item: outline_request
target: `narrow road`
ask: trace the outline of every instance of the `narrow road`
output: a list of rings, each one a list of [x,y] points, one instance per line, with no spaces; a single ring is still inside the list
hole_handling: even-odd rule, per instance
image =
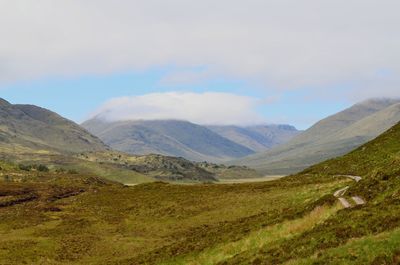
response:
[[[345,177],[349,178],[357,182],[361,181],[362,179],[363,178],[359,176],[345,175],[340,175],[338,176]]]
[[[348,200],[343,197],[349,188],[349,186],[348,186],[336,191],[333,195],[338,199],[344,208],[351,208],[352,206],[349,202]],[[363,205],[366,203],[363,199],[358,196],[353,196],[352,199],[355,203],[357,205]],[[362,180],[362,177],[358,176],[344,175],[337,175],[341,177],[346,177],[358,182]]]
[[[345,198],[341,197],[339,198],[338,198],[341,203],[342,204],[344,208],[351,208],[351,205]]]
[[[338,198],[342,196],[344,196],[344,195],[349,188],[349,186],[347,186],[344,188],[339,190],[334,193],[334,196]]]

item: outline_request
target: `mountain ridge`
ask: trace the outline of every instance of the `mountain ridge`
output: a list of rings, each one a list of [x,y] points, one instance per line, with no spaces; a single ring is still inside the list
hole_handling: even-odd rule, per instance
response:
[[[133,154],[145,155],[154,153],[173,156],[183,157],[195,161],[214,161],[219,162],[228,160],[232,157],[238,157],[253,153],[253,151],[245,147],[235,143],[204,127],[196,124],[185,121],[171,120],[161,120],[145,121],[141,120],[135,121],[128,121],[108,122],[94,118],[83,123],[82,126],[92,133],[96,135],[106,143],[117,150]]]
[[[106,143],[117,150],[133,154],[145,155],[154,153],[165,155],[183,157],[187,159],[200,162],[205,161],[217,163],[225,162],[235,158],[243,157],[261,150],[265,150],[278,143],[286,141],[299,133],[293,126],[285,125],[271,125],[243,127],[237,126],[204,126],[181,120],[146,120],[116,121],[110,122],[98,117],[96,117],[83,123],[82,126],[92,133],[96,135]]]
[[[287,143],[263,153],[257,154],[238,160],[232,161],[232,164],[245,165],[256,169],[265,174],[289,174],[297,172],[324,160],[342,155],[373,139],[395,124],[400,120],[400,109],[398,105],[400,100],[394,99],[371,99],[356,104],[349,108],[328,117],[318,122],[304,132]]]

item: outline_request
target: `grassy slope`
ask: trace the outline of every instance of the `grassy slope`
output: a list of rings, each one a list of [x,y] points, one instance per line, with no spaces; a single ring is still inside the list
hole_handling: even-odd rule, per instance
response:
[[[129,168],[123,167],[119,164],[114,162],[92,161],[80,158],[78,156],[70,155],[63,155],[47,151],[32,153],[32,150],[25,152],[16,152],[12,151],[5,153],[0,153],[0,157],[4,160],[11,161],[16,164],[20,163],[25,165],[36,164],[43,164],[53,169],[62,169],[75,171],[89,175],[95,175],[107,179],[123,183],[143,183],[156,181],[153,177],[148,175],[133,171]],[[106,151],[110,155],[116,154],[111,151]],[[99,152],[93,152],[93,154],[97,154]]]
[[[6,207],[0,207],[0,264],[135,264],[154,264],[167,261],[175,256],[185,256],[204,251],[223,243],[236,241],[251,235],[255,231],[283,222],[285,223],[311,215],[316,206],[332,205],[332,199],[329,195],[336,189],[344,185],[343,180],[324,179],[320,180],[285,180],[237,185],[175,185],[159,183],[150,183],[128,188],[116,184],[99,182],[99,179],[77,175],[72,176],[50,173],[23,172],[9,165],[2,165],[1,175],[11,175],[18,178],[27,174],[23,183],[0,182],[0,201],[11,201],[19,198],[22,190],[39,195],[38,199]],[[83,192],[65,197],[56,195],[64,194],[63,188],[73,187]],[[17,192],[5,192],[16,189]]]
[[[340,174],[347,174],[360,175],[364,178],[358,183],[351,184],[348,193],[348,197],[358,195],[367,201],[367,205],[340,211],[322,223],[315,226],[311,229],[277,244],[262,246],[257,252],[245,251],[230,259],[226,260],[224,264],[245,264],[249,263],[262,264],[362,264],[398,264],[399,259],[400,237],[398,230],[400,226],[400,180],[399,176],[400,132],[400,123],[376,139],[345,156],[325,162],[308,169],[296,176],[289,177],[293,179],[326,176],[334,176]]]

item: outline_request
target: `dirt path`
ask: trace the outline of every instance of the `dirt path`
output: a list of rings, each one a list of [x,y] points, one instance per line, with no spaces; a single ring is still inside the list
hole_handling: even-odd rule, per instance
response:
[[[361,181],[362,179],[363,178],[359,176],[345,175],[338,175],[336,176],[342,177],[346,177],[351,179],[357,182]]]
[[[334,196],[338,198],[342,196],[344,196],[344,195],[349,188],[349,186],[347,186],[344,188],[339,190],[334,193]]]
[[[351,205],[345,198],[341,197],[337,199],[340,201],[344,208],[351,208]]]
[[[344,208],[351,208],[352,206],[349,202],[348,200],[343,197],[349,188],[349,186],[348,186],[336,191],[333,195],[338,199]],[[352,199],[355,203],[357,205],[363,205],[366,203],[363,199],[358,196],[353,196]],[[358,182],[362,180],[362,177],[358,176],[344,175],[337,175],[341,177],[346,177]]]
[[[353,201],[358,205],[362,205],[365,204],[365,201],[361,198],[357,196],[353,196],[355,197],[352,197]]]

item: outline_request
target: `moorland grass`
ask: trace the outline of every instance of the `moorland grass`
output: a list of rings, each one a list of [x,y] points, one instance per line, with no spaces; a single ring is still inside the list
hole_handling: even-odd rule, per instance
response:
[[[294,220],[290,220],[255,231],[237,241],[216,245],[196,255],[191,255],[166,262],[162,262],[163,265],[171,265],[175,264],[180,265],[188,264],[193,265],[209,265],[221,263],[224,261],[239,255],[244,252],[251,253],[255,256],[258,251],[268,245],[270,246],[279,244],[281,242],[285,239],[293,237],[313,228],[317,224],[322,222],[338,211],[342,207],[337,203],[333,206],[325,205],[317,207],[311,212],[302,217]]]
[[[354,239],[341,246],[320,252],[308,258],[300,259],[295,259],[288,262],[287,265],[298,265],[321,264],[326,264],[345,265],[349,264],[360,265],[368,264],[377,265],[381,265],[400,264],[400,229],[396,229],[391,231],[365,237]]]
[[[329,178],[316,183],[314,179],[299,182],[294,180],[280,180],[263,183],[254,183],[231,185],[175,185],[163,183],[151,183],[128,187],[96,178],[79,175],[66,175],[44,172],[33,181],[16,184],[0,182],[0,190],[10,190],[12,185],[17,185],[17,190],[25,189],[38,195],[37,199],[28,202],[0,208],[0,264],[155,264],[169,260],[174,257],[181,257],[206,251],[222,244],[227,244],[250,237],[254,232],[279,224],[302,218],[310,214],[317,207],[332,203],[332,194],[334,190],[345,185],[344,180]],[[27,172],[33,178],[36,172]]]

